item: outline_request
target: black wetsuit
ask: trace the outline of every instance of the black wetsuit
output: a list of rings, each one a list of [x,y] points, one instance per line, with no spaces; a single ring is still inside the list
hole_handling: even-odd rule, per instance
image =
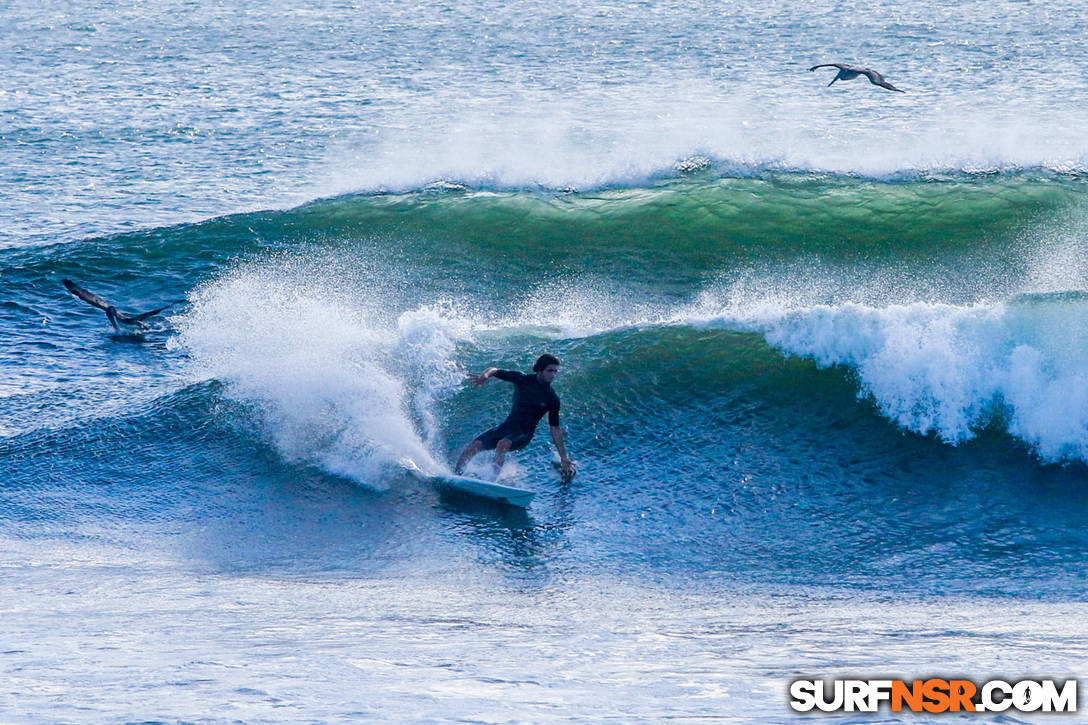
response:
[[[499,440],[506,438],[511,441],[511,450],[519,450],[529,443],[541,418],[547,413],[550,426],[559,426],[560,401],[550,384],[538,381],[536,374],[524,374],[516,371],[498,370],[491,376],[513,383],[515,387],[511,411],[506,420],[498,426],[489,430],[477,438],[484,450],[490,450],[495,448]]]

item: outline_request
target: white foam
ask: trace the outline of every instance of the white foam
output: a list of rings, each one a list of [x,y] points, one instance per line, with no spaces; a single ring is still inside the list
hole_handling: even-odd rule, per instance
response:
[[[436,450],[441,443],[441,427],[434,413],[436,405],[454,392],[466,376],[454,359],[457,341],[471,339],[472,324],[464,319],[448,304],[422,307],[402,313],[397,320],[397,336],[395,352],[403,370],[410,370],[416,383],[412,397],[414,410],[422,424],[425,443],[430,450]]]
[[[493,330],[532,330],[535,334],[556,339],[569,339],[590,337],[604,332],[637,325],[667,323],[671,312],[666,306],[642,299],[612,282],[583,276],[578,278],[549,281],[538,285],[523,298],[514,302],[512,313],[489,320],[488,327]]]
[[[789,354],[812,358],[821,366],[844,365],[856,370],[862,394],[870,396],[885,415],[907,429],[923,434],[932,433],[953,444],[972,439],[980,428],[996,420],[1002,422],[1010,433],[1031,445],[1044,461],[1088,460],[1088,301],[1088,297],[1061,295],[1019,299],[995,304],[952,305],[920,302],[877,307],[854,303],[798,307],[769,300],[758,304],[734,304],[715,315],[703,315],[689,318],[692,323],[758,331],[772,345]]]
[[[378,487],[391,466],[432,473],[447,470],[434,453],[439,434],[432,406],[457,385],[461,375],[452,357],[456,341],[468,334],[468,326],[443,314],[442,308],[421,307],[390,321],[382,319],[381,296],[355,290],[345,296],[343,284],[323,286],[320,266],[292,264],[240,269],[196,292],[189,312],[177,320],[178,332],[172,343],[189,351],[193,376],[224,382],[227,396],[254,407],[268,437],[286,459],[309,464]]]
[[[724,86],[699,78],[672,77],[668,84],[651,82],[575,89],[563,96],[544,94],[532,99],[489,95],[465,104],[454,89],[415,101],[402,112],[400,124],[331,148],[313,196],[328,196],[351,192],[418,190],[436,182],[455,182],[478,188],[592,189],[639,185],[656,176],[712,162],[722,172],[741,175],[772,170],[793,170],[884,178],[916,173],[985,172],[1043,168],[1063,172],[1088,172],[1088,155],[1076,110],[1041,105],[1034,99],[1011,99],[997,107],[980,91],[962,89],[943,98],[927,93],[877,94],[853,87],[828,92],[807,73],[788,77],[789,93],[752,78],[749,86]]]

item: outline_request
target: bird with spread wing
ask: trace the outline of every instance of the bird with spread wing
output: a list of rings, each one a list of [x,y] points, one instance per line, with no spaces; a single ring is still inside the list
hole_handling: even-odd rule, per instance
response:
[[[122,312],[98,295],[80,286],[68,279],[62,279],[64,286],[76,297],[93,306],[104,311],[110,323],[115,330],[122,331],[121,324],[128,326],[137,331],[143,330],[145,320],[162,312],[179,303],[174,302],[141,314],[131,315]]]
[[[872,69],[841,63],[828,63],[814,66],[808,69],[814,71],[819,68],[828,67],[833,67],[839,69],[838,72],[828,85],[829,86],[840,80],[852,80],[863,75],[867,77],[872,84],[876,85],[889,90],[904,93],[906,92],[895,87],[886,81],[880,73]]]

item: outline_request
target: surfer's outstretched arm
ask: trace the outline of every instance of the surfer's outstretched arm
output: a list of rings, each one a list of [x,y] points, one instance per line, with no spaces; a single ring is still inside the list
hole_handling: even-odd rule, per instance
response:
[[[477,386],[482,385],[492,377],[509,382],[516,383],[525,376],[521,373],[516,371],[503,370],[496,367],[488,367],[482,374],[475,376],[470,376],[470,380]]]
[[[489,367],[480,374],[475,376],[471,376],[470,379],[472,383],[478,386],[482,385],[498,371],[499,369],[495,367]]]

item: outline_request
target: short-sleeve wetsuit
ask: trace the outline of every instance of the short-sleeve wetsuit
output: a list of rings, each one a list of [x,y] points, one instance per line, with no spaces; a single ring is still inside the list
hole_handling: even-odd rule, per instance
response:
[[[511,441],[511,450],[518,450],[526,446],[531,440],[541,418],[547,413],[550,426],[559,426],[560,400],[550,384],[540,382],[535,374],[525,374],[516,371],[498,370],[491,375],[515,385],[511,411],[504,422],[479,436],[476,440],[480,442],[484,450],[490,450],[495,448],[499,440],[506,438]]]

